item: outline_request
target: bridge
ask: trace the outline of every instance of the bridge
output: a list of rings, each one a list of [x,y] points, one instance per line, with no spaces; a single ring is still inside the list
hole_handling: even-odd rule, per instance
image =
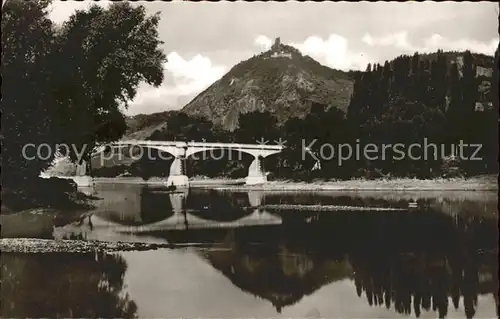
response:
[[[130,140],[120,141],[100,146],[93,152],[92,157],[105,152],[114,151],[126,147],[138,147],[155,149],[164,152],[169,153],[174,159],[169,169],[169,173],[167,185],[182,186],[189,186],[189,180],[186,174],[186,167],[185,162],[188,157],[200,152],[204,152],[216,150],[220,150],[235,151],[248,154],[253,156],[253,160],[249,167],[246,179],[246,185],[262,184],[268,180],[262,164],[264,158],[274,154],[280,153],[284,147],[280,145],[250,144],[222,143],[192,142],[164,141]],[[85,162],[78,165],[75,181],[81,181],[84,177],[88,176],[87,166]]]

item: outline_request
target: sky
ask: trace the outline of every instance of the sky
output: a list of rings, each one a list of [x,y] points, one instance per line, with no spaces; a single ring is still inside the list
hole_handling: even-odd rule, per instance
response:
[[[493,2],[379,2],[227,2],[188,2],[182,1],[158,2],[139,2],[133,5],[143,5],[150,14],[160,11],[159,37],[164,43],[162,47],[168,59],[164,66],[165,81],[157,88],[144,84],[139,86],[137,95],[124,113],[130,115],[180,109],[197,95],[220,78],[236,64],[268,49],[276,37],[280,37],[282,43],[293,45],[303,53],[332,68],[344,70],[365,69],[368,63],[381,63],[402,54],[411,54],[416,51],[423,52],[433,52],[438,49],[449,50],[464,50],[493,55],[498,43],[498,5]],[[56,23],[64,23],[77,9],[84,10],[90,7],[93,1],[56,1],[51,5],[49,17]],[[100,1],[99,5],[106,7],[110,2]]]

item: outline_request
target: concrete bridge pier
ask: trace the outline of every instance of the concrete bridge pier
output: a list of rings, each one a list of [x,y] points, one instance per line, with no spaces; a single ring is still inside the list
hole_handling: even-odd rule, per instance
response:
[[[188,195],[188,191],[186,190],[182,192],[178,192],[170,194],[169,193],[169,198],[171,203],[173,212],[176,214],[181,214],[184,212],[185,206],[185,201]]]
[[[248,172],[248,176],[246,178],[246,185],[253,185],[262,184],[266,182],[267,182],[267,177],[264,171],[263,166],[263,161],[264,157],[260,155],[256,156],[253,161],[250,165]]]
[[[186,174],[185,163],[185,157],[181,155],[178,156],[175,156],[175,158],[171,165],[169,175],[167,181],[167,186],[173,185],[177,187],[189,187],[189,182],[188,178]]]
[[[249,204],[253,207],[258,207],[262,205],[263,198],[264,196],[264,192],[259,190],[253,190],[248,192]]]

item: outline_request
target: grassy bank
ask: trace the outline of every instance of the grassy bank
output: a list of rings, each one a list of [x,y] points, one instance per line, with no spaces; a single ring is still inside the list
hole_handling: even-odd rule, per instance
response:
[[[2,187],[1,193],[2,197],[2,214],[6,214],[31,209],[52,209],[69,211],[87,209],[89,208],[87,201],[90,198],[85,194],[79,191],[75,182],[69,179],[62,179],[54,177],[50,178],[39,178],[34,178],[28,179],[22,183],[10,184]]]

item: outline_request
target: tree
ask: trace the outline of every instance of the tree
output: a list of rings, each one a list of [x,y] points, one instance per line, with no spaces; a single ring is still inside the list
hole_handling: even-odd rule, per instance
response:
[[[41,170],[49,166],[50,160],[45,160],[36,155],[36,147],[44,143],[49,143],[53,141],[52,97],[50,93],[50,85],[51,71],[49,61],[54,39],[52,22],[47,17],[47,11],[48,1],[25,1],[7,0],[2,7],[2,82],[2,102],[1,106],[2,118],[1,154],[2,166],[2,184],[7,187],[23,184],[25,179],[31,176],[38,176]],[[23,156],[23,147],[31,143],[34,147],[24,148],[26,152]]]
[[[461,77],[460,75],[459,68],[456,62],[452,67],[450,76],[451,94],[451,100],[449,108],[447,112],[450,128],[451,142],[457,143],[467,137],[467,127],[470,118],[474,116],[475,106],[478,96],[478,81],[476,77],[476,67],[474,63],[474,58],[470,52],[471,51],[466,51],[463,56],[463,64],[461,68]]]
[[[256,111],[239,115],[238,123],[239,121],[239,126],[235,133],[237,142],[244,143],[254,143],[263,139],[271,142],[278,137],[277,120],[269,111],[261,112]]]
[[[447,110],[447,113],[449,116],[452,122],[454,117],[458,116],[460,104],[461,104],[462,97],[460,85],[460,76],[458,68],[457,63],[452,63],[449,76],[450,80],[449,92],[450,100],[450,104]]]
[[[85,155],[89,154],[96,143],[112,141],[118,139],[125,131],[126,127],[124,117],[120,110],[121,105],[128,106],[127,102],[135,97],[137,88],[141,81],[157,86],[163,82],[163,64],[167,59],[159,47],[162,43],[158,38],[159,13],[147,17],[143,6],[133,7],[127,2],[122,3],[114,3],[106,10],[98,6],[93,6],[87,11],[78,11],[64,24],[57,37],[52,62],[53,69],[57,71],[54,75],[55,88],[53,92],[56,99],[57,133],[64,143],[72,144],[85,151]],[[75,152],[70,155],[75,159]]]
[[[493,104],[493,108],[496,112],[497,114],[499,111],[499,91],[498,86],[500,85],[499,80],[499,73],[500,73],[499,69],[500,65],[499,66],[500,50],[500,42],[495,52],[494,62],[493,73],[493,77],[492,84],[490,92],[490,100],[491,98]]]
[[[491,98],[493,102],[494,109],[499,116],[499,120],[500,118],[499,109],[499,90],[498,88],[500,84],[500,69],[499,71],[500,65],[500,41],[497,45],[497,49],[495,50],[494,61],[493,74],[493,78],[491,94]],[[499,24],[498,25],[498,31],[500,35],[500,12],[498,11],[497,10]],[[500,10],[500,6],[499,4],[499,8]]]
[[[474,62],[474,58],[469,50],[464,53],[463,59],[462,74],[461,83],[463,108],[463,114],[466,116],[471,114],[475,109],[475,103],[478,97],[478,81],[476,77],[476,66]]]
[[[157,86],[163,81],[163,67],[166,57],[159,47],[162,43],[158,38],[157,28],[160,15],[146,16],[144,6],[133,7],[127,3],[114,3],[106,10],[94,5],[87,11],[78,11],[57,30],[47,15],[47,8],[51,1],[29,1],[7,0],[2,9],[2,77],[9,80],[2,83],[2,149],[3,181],[17,183],[29,177],[35,177],[50,164],[53,157],[27,159],[22,153],[23,147],[30,142],[36,146],[46,143],[53,147],[57,144],[63,143],[72,146],[69,150],[84,150],[87,157],[95,144],[117,139],[124,133],[126,126],[120,107],[135,96],[138,84],[143,81]],[[70,152],[71,159],[76,159],[76,152]],[[33,147],[28,156],[36,155]],[[46,155],[54,155],[54,149]]]
[[[442,50],[438,50],[437,55],[436,61],[433,62],[431,70],[431,104],[440,108],[444,112],[446,109],[446,96],[448,83],[447,70],[447,59]]]
[[[163,130],[154,132],[149,138],[150,140],[177,141],[210,141],[219,140],[215,137],[218,132],[219,134],[219,129],[213,125],[213,123],[202,117],[191,117],[185,113],[178,112],[171,115],[168,120],[168,125]]]

